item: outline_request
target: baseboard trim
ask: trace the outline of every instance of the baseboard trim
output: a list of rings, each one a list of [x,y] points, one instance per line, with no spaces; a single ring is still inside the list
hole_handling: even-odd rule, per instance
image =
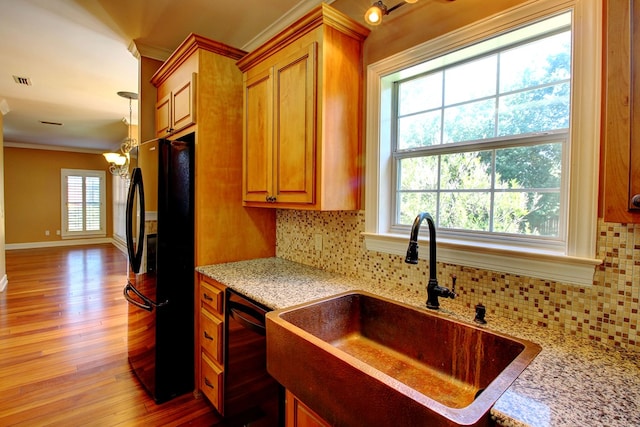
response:
[[[62,240],[57,241],[35,242],[18,243],[5,245],[5,250],[31,249],[36,248],[71,246],[99,244],[106,244],[110,243],[113,244],[113,238],[93,238],[91,239],[84,239]]]
[[[6,274],[5,274],[0,281],[0,293],[4,292],[6,290],[8,283],[8,279]]]
[[[128,252],[126,242],[119,238],[115,237],[112,240],[112,244],[122,252],[128,256]]]

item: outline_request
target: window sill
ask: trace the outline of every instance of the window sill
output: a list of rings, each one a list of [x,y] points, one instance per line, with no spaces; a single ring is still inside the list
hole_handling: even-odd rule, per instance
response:
[[[62,233],[61,238],[62,240],[69,239],[76,239],[95,238],[106,237],[106,233],[104,232],[68,232],[66,233]]]
[[[477,246],[439,239],[437,245],[437,261],[439,262],[483,269],[583,286],[592,286],[596,266],[602,264],[603,260],[597,259],[575,257],[559,254],[517,251],[497,247]],[[363,233],[366,250],[405,256],[409,240],[408,236],[389,234]],[[419,246],[424,249],[418,252],[420,259],[428,259],[428,239],[419,239]]]

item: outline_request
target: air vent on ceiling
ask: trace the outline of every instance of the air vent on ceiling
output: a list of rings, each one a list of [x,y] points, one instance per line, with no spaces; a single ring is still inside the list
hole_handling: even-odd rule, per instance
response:
[[[40,121],[41,124],[52,125],[58,126],[62,126],[63,124],[59,122],[42,121]]]
[[[31,86],[32,84],[30,78],[17,76],[14,75],[13,78],[16,83],[22,85]]]

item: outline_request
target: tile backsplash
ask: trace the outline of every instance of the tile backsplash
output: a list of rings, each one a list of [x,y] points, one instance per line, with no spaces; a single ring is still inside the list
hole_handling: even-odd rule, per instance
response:
[[[438,280],[444,286],[450,287],[453,273],[457,276],[455,303],[472,307],[480,302],[486,306],[487,316],[502,316],[558,330],[565,330],[573,335],[597,341],[607,345],[640,350],[640,338],[638,330],[638,308],[640,297],[640,225],[598,222],[599,233],[596,256],[605,262],[595,270],[593,286],[582,286],[449,264],[438,263]],[[426,284],[428,280],[428,262],[421,262],[416,265],[405,264],[401,256],[368,251],[364,247],[364,211],[318,212],[278,210],[276,238],[277,256],[334,272],[389,286],[402,286],[408,292],[426,295]],[[322,250],[317,250],[316,235],[322,235]],[[450,299],[444,304],[453,304]]]

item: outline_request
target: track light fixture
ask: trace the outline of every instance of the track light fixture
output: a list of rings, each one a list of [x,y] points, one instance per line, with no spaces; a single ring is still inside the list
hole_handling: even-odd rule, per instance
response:
[[[394,10],[402,6],[407,3],[415,3],[419,0],[406,0],[389,8],[384,4],[382,0],[377,0],[379,1],[374,2],[370,8],[366,11],[365,16],[365,21],[370,25],[379,25],[382,21],[383,16],[388,14]]]

